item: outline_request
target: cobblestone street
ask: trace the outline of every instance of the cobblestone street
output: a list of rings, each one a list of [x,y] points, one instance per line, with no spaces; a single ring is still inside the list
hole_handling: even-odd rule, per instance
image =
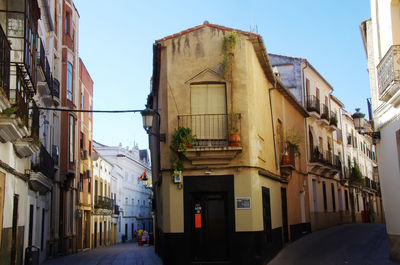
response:
[[[136,243],[124,243],[102,248],[100,248],[71,255],[57,258],[45,262],[44,265],[107,265],[162,265],[162,263],[158,256],[155,254],[153,246],[147,247],[138,247]]]

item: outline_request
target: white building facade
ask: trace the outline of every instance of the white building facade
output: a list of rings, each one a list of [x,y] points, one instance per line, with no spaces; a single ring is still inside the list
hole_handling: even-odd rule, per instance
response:
[[[386,220],[386,227],[388,236],[390,256],[394,261],[400,262],[400,213],[398,206],[400,199],[400,123],[400,77],[399,73],[400,67],[400,4],[398,0],[370,0],[371,18],[361,23],[361,30],[368,61],[368,70],[370,77],[370,82],[374,120],[374,130],[380,132],[380,140],[377,141],[377,154],[379,158],[379,174],[381,177],[381,187]]]
[[[153,231],[152,210],[152,191],[150,185],[144,185],[143,181],[138,178],[146,171],[147,178],[151,180],[151,168],[147,150],[139,150],[136,146],[131,149],[122,147],[122,145],[116,146],[105,146],[94,141],[94,149],[99,153],[113,165],[111,185],[111,196],[115,201],[118,210],[117,233],[117,242],[134,239],[137,231],[142,229],[151,232]]]

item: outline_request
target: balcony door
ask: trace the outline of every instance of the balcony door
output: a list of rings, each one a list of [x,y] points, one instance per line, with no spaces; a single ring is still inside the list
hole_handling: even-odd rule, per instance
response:
[[[212,146],[216,144],[220,144],[225,140],[227,140],[227,116],[226,91],[225,84],[199,84],[197,85],[191,85],[191,125],[194,136],[195,135],[199,145],[208,145]]]

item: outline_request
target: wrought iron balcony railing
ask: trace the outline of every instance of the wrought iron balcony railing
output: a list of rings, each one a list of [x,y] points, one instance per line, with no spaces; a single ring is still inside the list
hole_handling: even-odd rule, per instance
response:
[[[52,156],[54,163],[55,166],[58,166],[59,158],[59,149],[58,145],[52,145]]]
[[[312,112],[318,112],[316,113],[320,114],[320,101],[316,96],[312,95],[311,95],[307,97],[307,111]]]
[[[365,177],[364,180],[364,187],[371,188],[371,180],[369,178]]]
[[[35,172],[40,172],[48,178],[51,179],[55,178],[54,177],[54,163],[51,156],[43,145],[40,146],[40,151],[32,156],[32,163],[31,170]]]
[[[351,170],[347,167],[345,167],[344,170],[344,178],[349,179],[350,178],[350,174]]]
[[[114,205],[114,214],[119,215],[120,214],[119,205]]]
[[[341,161],[339,155],[334,155],[333,160],[333,166],[337,169],[341,169]]]
[[[316,162],[325,163],[324,156],[323,158],[323,153],[319,151],[320,150],[316,147],[317,148],[312,149],[312,153],[310,158],[310,162]]]
[[[294,145],[290,144],[288,144],[288,152],[290,160],[289,164],[290,162],[290,166],[291,164],[294,168],[295,166],[295,149]]]
[[[59,99],[60,97],[60,82],[55,78],[53,78],[52,93],[53,96]]]
[[[335,112],[331,111],[330,114],[330,125],[332,125],[336,127],[337,127],[338,121],[337,116]]]
[[[101,196],[97,196],[96,198],[95,196],[95,200],[94,207],[97,208],[113,210],[114,206],[114,200],[110,198]]]
[[[11,49],[9,43],[5,34],[0,24],[0,90],[2,89],[4,91],[0,91],[1,92],[0,93],[4,92],[3,95],[7,97],[8,100],[10,96],[9,92],[10,72],[10,51]]]
[[[14,107],[16,108],[15,113],[22,121],[24,125],[28,128],[28,122],[29,114],[28,110],[29,92],[21,85],[17,85],[18,89],[16,90],[10,91],[10,100]],[[19,70],[18,69],[17,82],[19,84],[24,82],[24,80],[23,75],[21,74]]]
[[[40,45],[39,52],[37,55],[38,59],[38,67],[39,65],[42,69],[44,73],[45,71],[46,65],[46,61],[45,50],[43,44],[41,40],[39,40]]]
[[[190,128],[195,139],[193,147],[223,147],[228,146],[228,127],[234,127],[239,133],[241,126],[241,114],[196,114],[192,115],[178,115],[178,126],[181,127]]]
[[[347,143],[348,145],[352,145],[353,143],[353,138],[351,134],[348,134],[347,137]]]
[[[321,119],[325,119],[325,120],[329,121],[329,111],[328,106],[324,105],[326,104],[321,104]]]
[[[399,90],[400,86],[400,45],[392,45],[386,54],[380,62],[377,67],[378,83],[378,88],[380,100],[387,101]]]
[[[375,190],[377,190],[378,184],[377,186],[377,181],[376,183],[373,179],[371,182],[371,188]]]
[[[30,126],[31,132],[31,137],[36,140],[40,139],[39,138],[39,132],[40,128],[39,121],[40,113],[38,108],[34,102],[33,100],[32,104],[33,104],[30,110],[31,124],[31,128]]]
[[[327,151],[325,152],[325,156],[324,158],[325,162],[329,165],[333,165],[333,158],[332,151]]]
[[[342,137],[342,130],[341,129],[337,129],[336,132],[336,134],[337,140],[342,142],[343,138]]]

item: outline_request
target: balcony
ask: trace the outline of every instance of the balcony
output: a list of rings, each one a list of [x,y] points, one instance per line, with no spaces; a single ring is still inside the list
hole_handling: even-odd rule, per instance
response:
[[[353,145],[353,140],[354,142],[353,138],[354,137],[350,134],[348,134],[347,137],[347,145]]]
[[[288,156],[288,161],[284,161],[282,158],[280,165],[280,172],[283,179],[287,181],[290,181],[291,174],[292,172],[295,168],[295,157],[296,151],[295,153],[295,148],[292,144],[288,144],[286,152],[287,152]]]
[[[9,82],[10,76],[10,49],[11,49],[6,36],[1,26],[0,27],[0,62],[1,60],[0,69],[0,111],[11,107],[9,100],[9,86],[10,80]]]
[[[340,171],[342,166],[341,161],[339,155],[334,155],[333,160],[333,167]]]
[[[35,103],[30,111],[30,119],[29,117],[30,123],[30,132],[29,136],[21,138],[22,139],[17,139],[13,142],[14,148],[18,156],[22,157],[26,157],[30,156],[36,152],[39,151],[40,144],[39,137],[39,111],[36,106]],[[28,123],[24,125],[24,127],[28,127],[29,122],[26,122]]]
[[[320,101],[316,96],[312,95],[311,95],[307,97],[307,102],[306,106],[307,110],[310,114],[313,117],[317,119],[321,118],[320,117]]]
[[[120,214],[120,209],[119,205],[114,205],[114,210],[113,214],[118,215]]]
[[[364,183],[363,184],[365,185],[362,185],[366,188],[372,189],[370,188],[372,188],[371,184],[371,180],[367,177],[364,178]]]
[[[55,166],[58,166],[59,164],[59,149],[58,145],[52,145],[52,158]]]
[[[380,62],[377,67],[378,83],[379,99],[386,102],[390,100],[395,94],[399,95],[398,91],[400,87],[400,45],[392,45],[386,54]]]
[[[53,160],[51,156],[43,145],[41,145],[39,154],[36,154],[32,159],[32,164],[29,183],[31,189],[37,191],[42,194],[46,193],[46,192],[51,190],[52,186],[52,181],[54,178],[54,164]]]
[[[40,95],[45,96],[43,95],[48,95],[51,93],[52,79],[50,66],[47,58],[45,54],[45,50],[43,44],[41,40],[38,41],[39,45],[39,51],[37,54],[37,60],[38,64],[37,71],[37,89]]]
[[[337,129],[336,132],[336,137],[337,141],[343,142],[341,141],[343,141],[342,130],[341,129]]]
[[[329,122],[328,130],[333,131],[337,130],[337,127],[338,121],[336,113],[331,111],[330,113]]]
[[[14,91],[13,99],[11,103],[13,103],[10,108],[4,109],[2,113],[0,113],[0,141],[2,142],[15,141],[24,137],[29,136],[28,125],[29,118],[27,100],[26,96],[24,96],[24,91]]]
[[[242,151],[242,147],[237,145],[233,146],[229,141],[228,127],[235,123],[234,127],[239,131],[241,127],[241,114],[198,114],[194,115],[178,115],[178,127],[190,128],[195,138],[195,141],[192,146],[188,148],[185,154],[186,158],[190,160],[193,165],[222,164],[229,164],[232,159],[235,158],[238,153]]]
[[[329,175],[332,177],[337,174],[340,170],[341,166],[341,164],[339,156],[335,155],[333,155],[332,151],[328,150],[324,152],[325,151],[319,151],[318,147],[314,147],[312,151],[310,159],[310,164],[312,168],[313,173],[316,173],[325,175]]]
[[[95,199],[94,208],[99,209],[115,210],[114,209],[114,200],[107,197],[100,196],[96,196]]]
[[[81,160],[87,160],[89,158],[89,154],[88,150],[81,150]]]
[[[11,44],[11,49],[10,60],[12,63],[12,70],[17,69],[23,74],[24,83],[24,87],[32,93],[35,93],[36,87],[36,63],[37,27],[35,22],[40,18],[40,10],[36,1],[13,0],[12,5],[8,5],[7,10],[0,10],[0,14],[4,19],[4,24],[8,25],[6,33],[8,40]],[[15,75],[12,71],[10,75]]]
[[[53,78],[52,93],[53,98],[54,102],[55,105],[59,105],[60,103],[60,82],[55,78]]]
[[[329,115],[329,111],[328,107],[324,104],[321,104],[321,115],[320,117],[317,121],[318,124],[322,126],[328,126],[330,121]]]

